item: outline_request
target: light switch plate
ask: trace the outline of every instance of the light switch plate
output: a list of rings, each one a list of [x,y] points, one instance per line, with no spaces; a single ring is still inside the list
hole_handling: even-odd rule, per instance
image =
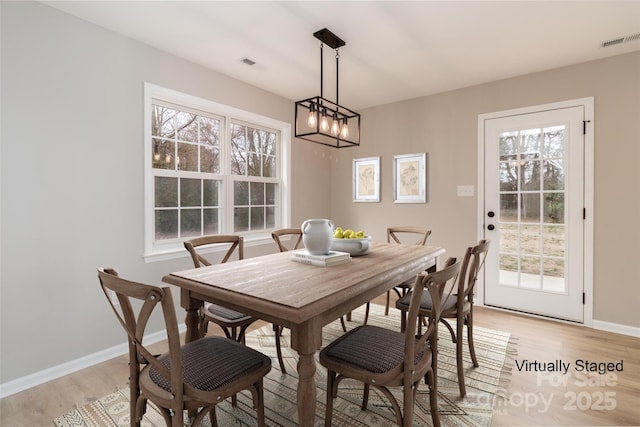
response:
[[[473,197],[474,195],[474,186],[472,185],[458,185],[457,188],[457,196],[462,197]]]

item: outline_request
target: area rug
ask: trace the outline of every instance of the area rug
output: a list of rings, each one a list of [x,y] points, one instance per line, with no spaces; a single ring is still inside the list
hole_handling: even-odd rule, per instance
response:
[[[490,426],[494,401],[498,399],[511,368],[509,358],[514,349],[508,333],[475,326],[474,338],[479,367],[473,368],[465,341],[465,379],[467,394],[464,399],[460,399],[457,381],[455,348],[445,327],[441,328],[439,340],[438,369],[438,401],[442,426]],[[297,374],[296,369],[297,353],[289,348],[290,339],[286,329],[282,337],[283,353],[287,374],[282,374],[278,364],[272,327],[269,325],[253,331],[246,336],[246,344],[272,357],[272,370],[264,380],[266,426],[298,426],[296,398]],[[334,403],[333,425],[349,427],[366,426],[391,426],[396,425],[391,406],[384,396],[372,388],[367,411],[361,411],[362,384],[344,381],[340,385],[338,397]],[[61,427],[129,426],[129,387],[125,385],[117,391],[56,418],[54,424]],[[256,422],[250,394],[245,392],[238,394],[238,407],[233,407],[229,401],[219,404],[216,410],[219,426],[255,426]],[[432,426],[427,387],[423,382],[419,389],[415,407],[414,426]],[[400,320],[398,310],[392,310],[388,316],[384,316],[384,307],[372,303],[369,323],[399,331]],[[316,425],[323,425],[326,399],[326,372],[319,363],[315,378],[317,388]],[[150,403],[142,425],[146,427],[164,427],[164,420]],[[343,334],[339,320],[323,328],[323,341],[325,345]],[[352,320],[347,322],[347,328],[351,329],[362,323],[363,308],[353,312]],[[401,401],[401,390],[397,391]],[[205,425],[209,425],[208,416]]]

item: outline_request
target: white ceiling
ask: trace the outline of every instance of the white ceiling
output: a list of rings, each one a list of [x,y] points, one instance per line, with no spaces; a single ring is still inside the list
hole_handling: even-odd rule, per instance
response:
[[[373,106],[640,50],[640,38],[605,48],[600,46],[603,42],[640,33],[640,1],[625,1],[356,1],[352,2],[272,1],[247,2],[237,1],[43,1],[48,5],[193,62],[293,100],[314,96],[320,93],[320,42],[312,36],[314,32],[326,27],[347,42],[340,50],[340,104],[356,109]],[[325,47],[324,97],[335,101],[335,58],[332,50]],[[242,60],[248,57],[257,64],[249,67]]]

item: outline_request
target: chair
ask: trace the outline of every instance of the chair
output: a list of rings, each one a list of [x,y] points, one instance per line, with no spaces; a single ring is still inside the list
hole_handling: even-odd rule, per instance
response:
[[[333,400],[337,397],[339,382],[347,377],[364,383],[362,410],[367,410],[369,387],[374,387],[383,393],[391,403],[399,426],[413,426],[413,410],[419,382],[424,378],[429,388],[431,413],[434,427],[440,426],[437,398],[437,332],[441,299],[447,300],[449,295],[444,293],[448,281],[455,280],[460,269],[460,263],[451,257],[443,270],[432,273],[421,273],[415,278],[406,329],[404,333],[370,325],[362,325],[357,327],[331,343],[320,352],[319,362],[327,368],[327,397],[325,427],[331,426],[333,407]],[[418,311],[423,292],[428,293],[434,303],[433,315],[424,334],[416,335],[418,324]],[[403,387],[403,411],[397,400],[390,391],[388,387]]]
[[[221,337],[206,337],[181,346],[176,315],[170,287],[151,286],[122,279],[114,269],[97,269],[102,289],[119,321],[128,335],[130,380],[130,407],[131,425],[140,426],[148,400],[158,406],[167,426],[183,427],[184,410],[191,411],[196,415],[191,426],[200,426],[206,414],[210,414],[211,424],[216,427],[215,405],[245,389],[251,392],[259,426],[265,426],[264,409],[263,378],[271,370],[271,361],[269,357],[234,341]],[[161,308],[167,334],[168,352],[161,355],[154,355],[143,342],[146,326],[158,303]],[[118,308],[109,296],[109,291],[114,292],[119,304]],[[141,308],[136,316],[133,306]]]
[[[463,356],[463,326],[467,324],[467,339],[471,358],[474,368],[479,366],[476,356],[473,339],[473,294],[478,275],[484,264],[489,249],[490,241],[480,240],[476,246],[467,248],[462,262],[461,273],[458,280],[455,298],[450,301],[447,305],[443,306],[440,321],[447,327],[456,346],[456,359],[459,389],[461,398],[467,394],[464,381]],[[422,298],[419,315],[420,317],[427,318],[432,315],[433,305],[428,295],[424,294]],[[396,308],[402,311],[401,330],[404,324],[404,318],[409,309],[412,295],[408,294],[396,302]],[[454,330],[446,318],[456,318],[456,333]]]
[[[303,234],[300,228],[283,228],[275,230],[271,233],[272,237],[276,243],[280,252],[285,252],[291,250],[299,249],[302,242],[302,238]],[[292,244],[286,245],[281,237],[291,237]]]
[[[242,313],[213,303],[205,303],[200,312],[200,326],[201,336],[205,336],[207,332],[207,327],[209,322],[213,322],[221,327],[227,337],[241,343],[244,343],[245,332],[249,325],[258,319]],[[195,269],[213,264],[201,255],[196,249],[212,245],[223,245],[228,244],[229,246],[220,263],[226,263],[231,257],[237,248],[238,254],[238,259],[244,259],[243,239],[241,236],[231,235],[212,235],[197,238],[184,242],[184,246],[191,255]],[[280,345],[280,337],[281,327],[274,325],[277,355],[280,367],[283,373],[286,373]]]
[[[394,242],[399,244],[404,243],[410,240],[412,244],[420,245],[424,246],[431,233],[431,230],[419,227],[389,227],[387,230],[387,242],[389,243]],[[407,294],[413,283],[412,279],[393,288],[398,297],[401,298]],[[387,291],[386,298],[385,315],[388,315],[390,306],[390,291]],[[435,272],[435,260],[432,265],[428,266],[426,270],[430,272]],[[417,239],[414,242],[413,239]]]
[[[206,302],[200,311],[200,335],[205,336],[207,332],[209,322],[213,322],[221,327],[227,337],[242,343],[244,342],[244,334],[249,325],[258,319],[236,311],[213,303]],[[190,254],[195,268],[212,265],[212,263],[197,252],[196,248],[200,248],[204,246],[219,245],[230,244],[220,263],[225,263],[230,259],[236,249],[238,252],[238,259],[243,259],[244,255],[243,240],[242,236],[228,235],[213,235],[211,236],[205,236],[184,242],[184,246]]]
[[[276,243],[280,252],[285,252],[291,250],[295,250],[300,248],[303,234],[301,228],[280,228],[282,229],[277,229],[272,232],[272,237]],[[369,313],[369,303],[367,303],[365,313],[364,324],[367,324]],[[343,331],[347,332],[344,316],[340,318]],[[291,237],[292,243],[287,246],[284,241],[283,237]],[[351,313],[349,313],[346,318],[351,321]]]

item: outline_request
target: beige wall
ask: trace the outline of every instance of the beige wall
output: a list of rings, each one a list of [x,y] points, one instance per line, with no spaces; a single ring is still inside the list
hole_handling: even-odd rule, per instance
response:
[[[594,275],[594,320],[640,327],[637,304],[640,300],[640,269],[635,267],[639,253],[637,244],[640,238],[640,52],[606,59],[368,109],[362,111],[362,146],[333,154],[332,185],[332,216],[336,223],[366,230],[376,238],[384,240],[387,225],[425,224],[433,229],[431,242],[446,247],[451,254],[461,254],[464,248],[476,239],[477,198],[456,197],[456,185],[473,184],[477,191],[477,122],[479,114],[593,96],[595,101],[595,150]],[[428,204],[399,205],[393,204],[393,155],[428,152]],[[351,159],[381,155],[381,202],[373,204],[351,202]]]
[[[99,266],[113,266],[128,278],[156,284],[168,272],[192,267],[190,258],[144,263],[143,86],[144,81],[291,123],[294,115],[293,102],[128,39],[36,2],[0,2],[2,79],[1,173],[0,332],[1,348],[0,383],[4,383],[97,353],[124,342],[122,333],[100,290],[95,269]],[[329,161],[325,150],[308,143],[293,143],[291,191],[296,201],[291,213],[292,223],[299,224],[308,217],[330,215]],[[276,250],[274,242],[246,249],[247,256]],[[161,329],[158,321],[151,330]]]

